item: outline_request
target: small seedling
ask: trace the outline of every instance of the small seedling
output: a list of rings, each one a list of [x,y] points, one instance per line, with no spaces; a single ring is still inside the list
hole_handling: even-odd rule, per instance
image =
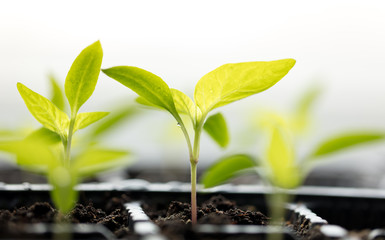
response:
[[[83,178],[119,165],[123,162],[117,159],[127,155],[126,151],[119,151],[96,147],[89,147],[82,150],[75,158],[71,157],[72,138],[75,132],[86,127],[107,116],[108,112],[96,112],[78,113],[81,106],[91,97],[96,85],[100,71],[103,53],[100,42],[98,41],[83,50],[76,58],[69,71],[65,81],[65,94],[70,106],[70,117],[63,110],[65,106],[60,88],[52,77],[53,94],[52,101],[29,89],[20,82],[16,85],[27,107],[36,120],[42,124],[43,128],[37,130],[21,141],[9,141],[0,143],[0,150],[16,154],[17,164],[26,169],[46,175],[53,188],[51,192],[52,200],[61,213],[68,213],[73,207],[77,199],[77,191],[73,188]]]
[[[217,108],[268,89],[284,77],[295,64],[295,60],[291,59],[280,60],[267,62],[248,62],[233,64],[226,64],[208,73],[199,80],[195,88],[194,97],[194,101],[183,93],[175,89],[171,89],[160,77],[140,68],[128,66],[120,66],[102,70],[107,75],[134,91],[140,96],[137,102],[166,110],[175,118],[184,135],[188,147],[191,170],[191,199],[192,223],[195,224],[197,220],[196,191],[196,174],[200,148],[200,140],[202,129],[205,129],[216,142],[221,146],[226,146],[228,142],[228,135],[226,129],[226,124],[222,115],[220,114],[209,116],[210,112]],[[193,142],[191,141],[190,136],[185,124],[179,114],[184,114],[188,116],[191,121],[194,134]]]
[[[315,98],[316,91],[305,96],[292,115],[286,117],[281,114],[271,112],[264,118],[263,125],[269,139],[264,156],[257,159],[249,155],[238,154],[222,158],[211,166],[204,174],[201,181],[206,188],[213,187],[223,183],[234,177],[244,174],[256,173],[272,187],[273,192],[268,197],[268,204],[271,218],[273,223],[279,223],[283,217],[284,211],[284,203],[290,200],[284,189],[293,189],[302,185],[305,178],[315,162],[328,156],[343,150],[383,139],[385,135],[377,132],[363,131],[349,132],[332,137],[322,142],[302,160],[300,161],[296,155],[295,140],[296,134],[304,130],[297,123],[308,125],[310,107]]]

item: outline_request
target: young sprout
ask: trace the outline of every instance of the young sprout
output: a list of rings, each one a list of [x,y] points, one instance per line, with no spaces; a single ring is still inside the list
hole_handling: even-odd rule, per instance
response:
[[[52,200],[61,213],[68,213],[73,207],[77,199],[78,194],[74,187],[83,178],[122,164],[122,160],[116,160],[127,155],[127,152],[107,149],[99,147],[90,147],[83,149],[76,157],[72,158],[71,153],[73,134],[78,131],[107,116],[108,112],[95,112],[79,113],[79,109],[87,101],[94,91],[100,71],[103,53],[100,42],[97,41],[83,50],[74,61],[65,80],[65,94],[70,106],[70,117],[63,110],[65,106],[59,85],[51,78],[53,89],[52,101],[31,90],[19,82],[17,87],[27,107],[36,120],[42,124],[43,128],[37,130],[21,141],[5,141],[0,143],[0,150],[10,152],[16,155],[17,164],[26,169],[46,175],[53,188],[51,192]]]
[[[138,102],[166,110],[173,116],[183,132],[188,147],[191,170],[191,208],[192,222],[194,225],[197,221],[196,186],[196,174],[200,148],[200,140],[202,129],[206,130],[220,146],[226,146],[228,142],[226,124],[222,115],[218,114],[209,116],[209,113],[214,109],[263,91],[271,87],[287,74],[294,65],[296,60],[290,59],[284,59],[275,61],[263,62],[248,62],[232,64],[226,64],[208,73],[199,80],[195,88],[194,95],[194,101],[183,93],[175,89],[170,89],[168,85],[159,77],[145,70],[136,67],[126,66],[120,66],[102,70],[107,75],[134,91],[140,96]],[[182,114],[187,115],[191,121],[194,135],[191,140],[185,124],[180,116]]]
[[[299,160],[296,154],[295,137],[306,129],[301,126],[308,126],[310,117],[309,113],[318,93],[313,91],[306,94],[292,115],[286,116],[276,113],[271,112],[264,116],[263,126],[269,140],[264,155],[257,160],[251,156],[238,154],[222,158],[213,164],[204,174],[201,181],[206,188],[213,187],[223,183],[234,177],[247,173],[256,173],[271,186],[273,191],[271,195],[268,195],[268,206],[273,223],[280,223],[284,215],[284,204],[290,200],[289,196],[285,193],[284,189],[294,189],[302,185],[305,178],[307,176],[315,161],[343,150],[379,140],[385,137],[382,133],[366,131],[359,131],[349,132],[332,137],[322,142],[304,158]]]

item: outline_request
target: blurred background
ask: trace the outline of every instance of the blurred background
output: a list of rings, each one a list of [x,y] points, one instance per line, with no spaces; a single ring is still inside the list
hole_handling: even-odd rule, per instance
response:
[[[202,140],[200,168],[203,169],[224,154],[243,152],[261,156],[259,132],[253,124],[260,109],[274,109],[285,112],[290,110],[302,94],[313,86],[321,86],[322,92],[312,112],[314,121],[310,134],[304,138],[298,150],[300,155],[327,136],[354,129],[385,130],[385,83],[385,3],[381,1],[257,1],[253,0],[233,1],[220,0],[204,1],[97,1],[25,1],[0,2],[0,125],[2,129],[17,129],[21,126],[32,127],[40,126],[29,113],[16,88],[16,83],[21,82],[42,95],[49,96],[48,74],[52,74],[63,84],[72,62],[82,49],[97,40],[101,41],[104,51],[103,68],[119,65],[137,66],[152,72],[163,78],[171,87],[179,89],[192,97],[195,84],[206,73],[223,64],[250,61],[266,61],[292,57],[297,60],[295,67],[278,83],[267,91],[219,109],[228,121],[232,142],[227,150],[222,150],[205,135]],[[136,161],[130,169],[157,169],[161,171],[173,168],[188,172],[189,166],[187,148],[182,135],[175,122],[169,114],[145,109],[105,137],[104,144],[131,150]],[[385,142],[334,156],[332,168],[329,161],[319,164],[312,176],[325,184],[348,185],[371,187],[385,187]],[[133,105],[136,94],[101,73],[94,95],[80,111],[111,111],[119,105]],[[323,177],[326,173],[335,182],[329,183]]]

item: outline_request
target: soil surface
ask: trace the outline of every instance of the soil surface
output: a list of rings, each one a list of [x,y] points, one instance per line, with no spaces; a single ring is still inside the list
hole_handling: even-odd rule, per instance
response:
[[[12,210],[0,210],[0,227],[2,234],[2,238],[6,236],[6,232],[9,236],[16,237],[22,230],[22,224],[39,223],[54,223],[58,221],[68,223],[83,223],[100,224],[105,226],[119,238],[125,237],[129,235],[128,224],[128,215],[123,205],[127,200],[127,196],[123,196],[120,198],[114,197],[108,200],[103,210],[94,206],[92,202],[85,204],[77,204],[75,208],[68,214],[63,216],[47,202],[39,202],[27,207],[22,207]]]
[[[227,199],[220,195],[211,198],[198,207],[198,224],[213,224],[217,225],[230,224],[253,225],[267,225],[269,219],[262,213],[258,211],[251,206],[242,207],[238,207],[235,202]],[[191,208],[190,204],[176,201],[172,201],[166,209],[156,208],[155,209],[145,204],[143,207],[145,211],[149,216],[161,229],[163,234],[172,240],[189,239],[225,239],[224,236],[217,236],[217,238],[213,238],[210,236],[204,236],[194,231],[194,230],[191,224]],[[234,239],[233,235],[230,239]]]

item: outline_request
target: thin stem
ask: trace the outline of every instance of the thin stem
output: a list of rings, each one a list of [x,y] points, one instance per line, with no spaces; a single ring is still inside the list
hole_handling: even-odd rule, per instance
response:
[[[197,205],[196,188],[196,184],[197,168],[197,164],[192,162],[191,163],[191,220],[193,225],[195,225],[197,222]]]
[[[282,227],[284,226],[285,218],[285,206],[287,202],[288,202],[290,198],[288,194],[280,189],[273,187],[273,191],[271,195],[267,199],[268,201],[269,215],[271,219],[271,224],[275,226]],[[279,233],[277,234],[269,234],[268,236],[268,240],[281,240],[283,239],[283,235]]]
[[[204,121],[200,121],[194,128],[195,135],[194,136],[194,145],[192,149],[192,147],[189,135],[185,126],[182,120],[179,116],[174,116],[178,122],[185,137],[188,146],[189,152],[191,171],[191,221],[194,226],[197,222],[197,200],[196,195],[197,195],[196,191],[197,177],[197,165],[199,156],[200,146],[200,137],[203,124]]]
[[[197,199],[196,195],[197,195],[196,191],[197,177],[197,166],[199,158],[200,144],[200,137],[203,124],[203,121],[201,121],[194,130],[195,131],[194,140],[193,156],[194,157],[190,158],[191,172],[191,220],[194,226],[197,222]]]
[[[72,139],[74,127],[76,118],[76,114],[73,116],[71,116],[70,124],[69,127],[67,140],[65,152],[65,163],[68,167],[70,164],[70,157],[71,151]]]
[[[194,140],[193,154],[194,158],[193,161],[197,164],[199,159],[200,145],[200,138],[203,125],[204,120],[200,121],[194,130],[195,131]],[[203,117],[202,119],[204,119]]]
[[[186,140],[186,141],[188,148],[190,160],[193,158],[193,152],[191,143],[189,135],[185,126],[182,120],[180,119],[178,120],[177,118],[178,122],[178,123],[183,133]]]

